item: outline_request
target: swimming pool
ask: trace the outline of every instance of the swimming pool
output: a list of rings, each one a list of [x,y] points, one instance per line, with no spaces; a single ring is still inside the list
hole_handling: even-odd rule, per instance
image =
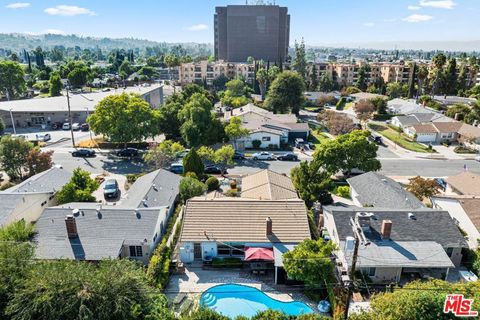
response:
[[[248,317],[252,317],[260,311],[271,309],[281,311],[288,315],[296,316],[302,314],[313,313],[313,310],[307,305],[299,301],[283,302],[271,298],[261,291],[253,287],[235,284],[225,284],[212,287],[203,293],[200,300],[201,305],[212,309],[229,317],[234,318],[240,315]]]

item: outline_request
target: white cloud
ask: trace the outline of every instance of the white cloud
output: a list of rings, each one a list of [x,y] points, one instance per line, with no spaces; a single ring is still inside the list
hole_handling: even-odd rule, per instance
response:
[[[420,6],[425,7],[437,8],[446,9],[454,9],[452,8],[457,5],[456,4],[453,0],[420,0]]]
[[[205,24],[195,24],[197,25],[193,25],[186,28],[186,30],[191,31],[201,31],[208,30],[208,26]]]
[[[430,20],[434,18],[433,17],[428,15],[414,14],[413,14],[401,20],[412,23],[422,22],[425,22]]]
[[[19,2],[17,3],[12,3],[5,6],[6,8],[11,9],[21,9],[26,8],[31,6],[31,4],[29,3],[23,2]]]
[[[47,29],[42,32],[45,34],[50,34],[63,35],[67,34],[62,30],[56,29]]]
[[[422,8],[419,6],[410,5],[406,8],[408,8],[408,10],[419,10]]]
[[[44,12],[51,15],[68,16],[84,15],[88,15],[92,16],[97,14],[94,12],[89,9],[76,6],[62,5],[58,5],[58,6],[45,9]]]
[[[375,23],[373,22],[367,22],[363,24],[363,26],[368,27],[374,27],[375,25]]]

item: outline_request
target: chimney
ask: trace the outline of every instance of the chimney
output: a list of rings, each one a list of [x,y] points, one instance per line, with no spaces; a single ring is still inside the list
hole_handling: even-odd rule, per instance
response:
[[[65,217],[65,221],[67,232],[68,238],[70,239],[78,237],[76,222],[76,221],[73,215],[67,215],[66,219]]]
[[[381,233],[382,239],[390,239],[392,227],[392,221],[390,220],[383,220],[382,223],[381,229]]]
[[[266,236],[271,236],[273,235],[272,222],[271,218],[269,217],[267,217],[266,220]]]

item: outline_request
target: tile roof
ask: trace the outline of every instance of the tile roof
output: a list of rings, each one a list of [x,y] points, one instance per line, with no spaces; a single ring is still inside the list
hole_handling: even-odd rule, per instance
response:
[[[480,176],[474,174],[468,171],[465,171],[455,176],[451,176],[446,179],[447,184],[448,184],[453,188],[463,195],[467,195],[480,196]]]
[[[438,243],[445,248],[450,247],[467,247],[467,243],[447,211],[436,210],[427,208],[411,210],[403,209],[363,208],[355,207],[348,207],[326,206],[324,210],[330,212],[335,220],[338,236],[340,241],[345,241],[347,236],[353,236],[352,228],[349,222],[351,218],[355,218],[356,213],[361,212],[369,212],[373,213],[375,218],[370,220],[371,225],[370,232],[365,232],[365,236],[371,241],[381,241],[381,228],[382,220],[392,220],[392,227],[390,239],[395,242],[410,241],[415,241],[419,242],[430,241]],[[414,213],[415,219],[408,218],[408,213]]]
[[[387,208],[412,209],[422,208],[425,206],[414,195],[404,189],[400,184],[389,178],[380,174],[373,172],[369,172],[346,180],[358,195],[357,200],[364,206],[370,206]]]
[[[468,138],[475,139],[480,138],[480,128],[467,124],[463,124],[459,130],[458,132],[459,134]]]
[[[181,178],[180,176],[163,169],[159,169],[138,178],[128,191],[125,198],[120,205],[123,207],[133,207],[141,208],[169,206],[173,204],[179,193],[179,185]]]
[[[290,178],[284,175],[268,170],[264,170],[242,178],[242,190],[241,197],[253,199],[268,200],[298,199],[297,193]]]
[[[477,229],[478,230],[480,230],[480,199],[475,198],[471,198],[469,199],[458,199],[458,201],[470,219]]]
[[[73,173],[67,170],[55,167],[53,167],[50,169],[33,176],[19,184],[4,191],[6,192],[25,193],[46,193],[55,192],[61,189],[64,185],[68,183],[73,175]]]
[[[426,124],[420,124],[411,126],[417,134],[432,133],[436,133],[438,132],[434,125],[430,123]]]
[[[225,198],[210,200],[206,200],[199,198],[194,198],[187,201],[185,209],[181,241],[185,242],[189,241],[196,242],[211,240],[225,242],[247,242],[298,243],[310,237],[310,233],[305,204],[300,200],[271,201],[265,200],[253,200],[238,198]],[[266,220],[269,216],[272,220],[273,236],[266,236]]]
[[[47,208],[36,223],[36,234],[34,240],[36,244],[36,257],[40,259],[66,259],[89,260],[98,260],[118,257],[124,241],[130,241],[139,243],[146,239],[148,244],[152,244],[155,230],[158,220],[167,214],[166,208],[144,209],[139,209],[137,214],[134,209],[102,208],[99,215],[95,209],[82,209],[75,217],[77,228],[78,237],[70,240],[67,235],[65,220],[67,215],[71,215],[74,208],[57,208]]]

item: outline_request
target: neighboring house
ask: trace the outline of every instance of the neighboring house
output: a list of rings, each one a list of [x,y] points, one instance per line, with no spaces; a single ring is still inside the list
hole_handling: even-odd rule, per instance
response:
[[[452,193],[460,195],[480,196],[480,176],[472,173],[468,171],[465,171],[455,176],[451,176],[446,179],[447,187],[447,193]]]
[[[414,125],[409,127],[405,129],[405,133],[418,142],[429,143],[457,142],[459,134],[458,133],[460,129],[464,124],[460,122],[452,121],[454,122],[440,122],[426,123]]]
[[[425,208],[413,210],[327,206],[323,208],[324,216],[324,226],[327,230],[329,239],[338,246],[336,266],[345,281],[349,280],[348,276],[352,263],[355,241],[359,241],[358,256],[355,269],[367,275],[374,283],[385,283],[398,282],[402,280],[410,281],[416,277],[423,278],[427,276],[446,279],[450,269],[460,266],[462,258],[462,248],[468,248],[467,244],[448,212]]]
[[[365,100],[369,100],[377,98],[387,99],[388,97],[384,95],[370,93],[364,92],[360,92],[358,93],[352,94],[349,96],[353,98],[357,101]]]
[[[436,95],[433,99],[437,102],[438,102],[445,106],[448,106],[456,104],[461,104],[474,105],[477,101],[477,99],[457,96],[451,96]]]
[[[4,191],[0,192],[0,227],[22,219],[31,223],[37,221],[44,209],[57,204],[55,194],[59,190],[70,181],[72,173],[64,169],[54,167],[50,169],[31,177],[19,184]]]
[[[443,196],[445,197],[436,196],[431,198],[432,203],[434,208],[448,211],[450,215],[459,228],[466,234],[467,241],[470,249],[476,250],[479,246],[480,240],[480,199],[469,196]]]
[[[415,100],[408,100],[397,98],[387,101],[387,109],[390,114],[405,115],[413,114],[418,113],[432,113],[432,111],[416,103]]]
[[[480,128],[467,124],[463,124],[461,128],[459,129],[458,134],[458,141],[463,143],[478,150],[479,148],[480,150]]]
[[[310,233],[306,207],[303,201],[299,199],[281,200],[259,200],[240,198],[225,198],[207,199],[199,197],[188,200],[184,212],[183,228],[180,237],[180,257],[182,262],[187,263],[210,261],[215,257],[224,258],[236,257],[242,260],[246,264],[251,262],[264,264],[263,270],[274,270],[275,276],[275,283],[283,283],[285,279],[285,273],[283,269],[283,254],[292,249],[299,243],[306,239],[310,239]],[[261,253],[267,253],[267,257],[252,262],[250,258],[251,254],[256,252]]]
[[[264,200],[275,200],[298,199],[298,195],[290,178],[285,175],[269,170],[264,170],[253,174],[252,174],[242,178],[242,188],[241,197],[244,198]]]
[[[414,195],[404,189],[401,185],[390,178],[375,172],[370,172],[351,178],[347,179],[347,181],[350,186],[350,195],[355,205],[361,207],[393,208],[402,209],[417,209],[424,208],[423,203],[417,199]]]
[[[224,114],[224,120],[228,122],[231,117],[239,117],[242,121],[243,127],[249,130],[251,134],[236,140],[238,149],[253,148],[252,141],[257,140],[261,142],[261,148],[274,147],[278,148],[283,144],[285,144],[298,138],[307,139],[310,133],[310,129],[307,123],[297,123],[297,117],[293,114],[275,114],[267,110],[258,107],[250,103],[242,107],[231,110]]]
[[[36,224],[36,257],[40,259],[72,259],[94,261],[112,258],[131,258],[147,264],[153,250],[165,233],[168,221],[178,200],[180,177],[161,168],[139,178],[130,188],[125,198],[117,206],[103,206],[97,203],[71,203],[45,210]]]
[[[400,116],[396,116],[392,118],[392,125],[399,127],[405,131],[409,127],[414,125],[434,123],[450,122],[454,122],[459,123],[452,119],[441,114],[437,113],[429,112],[431,113],[413,113],[408,115]]]

